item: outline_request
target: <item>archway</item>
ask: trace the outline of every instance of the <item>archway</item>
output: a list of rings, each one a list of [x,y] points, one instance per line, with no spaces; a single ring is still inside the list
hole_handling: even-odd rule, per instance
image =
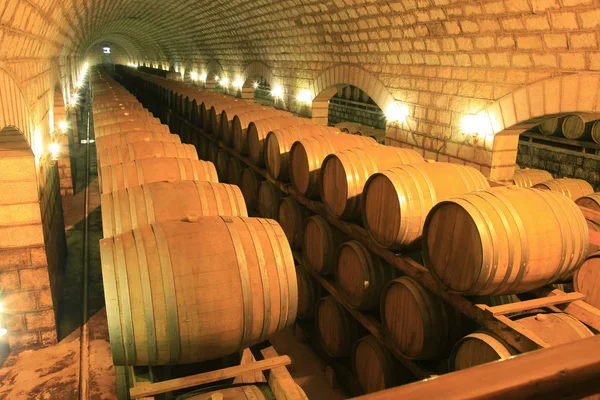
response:
[[[271,68],[259,61],[254,61],[246,66],[240,79],[244,82],[241,89],[241,96],[243,99],[254,100],[262,104],[273,106],[275,103],[273,96],[271,94],[271,90],[276,84]]]
[[[512,179],[516,163],[520,135],[547,120],[558,117],[564,117],[572,113],[584,113],[597,114],[600,110],[600,74],[592,73],[582,73],[573,75],[564,75],[538,82],[519,89],[505,96],[488,106],[482,113],[487,119],[491,133],[494,137],[492,153],[490,179],[505,181]]]

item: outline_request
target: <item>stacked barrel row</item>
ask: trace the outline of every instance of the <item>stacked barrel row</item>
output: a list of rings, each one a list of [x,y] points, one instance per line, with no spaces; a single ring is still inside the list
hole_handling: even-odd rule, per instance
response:
[[[590,113],[574,113],[561,117],[549,118],[542,122],[538,127],[539,132],[546,136],[557,136],[561,135],[568,139],[581,140],[591,140],[600,145],[600,114]]]
[[[198,143],[206,143],[206,156],[218,163],[219,154],[235,154],[234,161],[223,162],[227,179],[238,179],[249,205],[255,199],[261,215],[279,219],[292,247],[303,252],[304,266],[298,268],[299,298],[298,316],[305,318],[314,317],[323,348],[332,357],[354,356],[358,379],[365,391],[377,390],[412,379],[404,370],[392,370],[398,363],[385,346],[370,336],[363,339],[364,329],[333,296],[322,297],[321,287],[303,268],[335,280],[346,306],[364,313],[379,312],[383,328],[398,353],[413,360],[442,360],[454,353],[462,358],[449,364],[458,369],[506,356],[516,351],[489,332],[477,332],[478,345],[486,347],[490,338],[502,344],[504,350],[494,343],[491,348],[499,351],[480,359],[479,352],[459,351],[461,345],[472,346],[471,336],[476,328],[459,313],[413,279],[404,276],[370,252],[363,244],[339,232],[320,216],[313,215],[292,197],[284,197],[277,187],[290,181],[298,198],[321,200],[332,218],[362,223],[373,240],[384,248],[403,250],[415,242],[423,244],[425,265],[448,289],[470,296],[486,296],[474,301],[498,304],[518,300],[514,295],[571,277],[587,254],[588,232],[582,213],[572,200],[559,192],[514,186],[491,188],[481,173],[469,167],[439,162],[427,162],[413,150],[379,145],[369,138],[346,134],[286,115],[268,116],[282,111],[267,109],[263,115],[258,109],[249,115],[233,105],[223,106],[218,125],[213,124],[217,109],[209,99],[204,101],[204,109],[214,108],[208,128],[197,136]],[[551,345],[592,334],[579,321],[562,314],[529,315],[522,322]],[[171,83],[157,80],[150,90],[160,94]],[[194,127],[190,114],[181,113],[178,123]],[[256,173],[264,166],[276,185],[264,180],[263,174]],[[544,332],[566,332],[553,338],[544,338]],[[190,104],[189,99],[175,102]],[[243,169],[245,163],[255,166]],[[231,104],[241,101],[230,99]]]
[[[297,291],[293,257],[282,229],[275,221],[248,217],[246,205],[238,186],[220,183],[213,162],[199,160],[195,146],[185,143],[150,113],[123,87],[103,73],[97,72],[93,80],[93,122],[96,139],[104,238],[100,244],[107,314],[114,365],[161,365],[197,362],[223,357],[265,340],[276,332],[293,324],[296,317]]]

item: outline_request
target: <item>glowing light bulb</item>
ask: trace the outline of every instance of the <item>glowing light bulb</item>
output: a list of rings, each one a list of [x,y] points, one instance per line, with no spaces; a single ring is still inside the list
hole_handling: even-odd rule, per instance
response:
[[[60,121],[59,124],[59,129],[64,132],[68,129],[68,125],[66,121]]]
[[[77,93],[76,93],[72,95],[70,100],[70,104],[72,107],[76,107],[77,105],[78,97]]]
[[[8,330],[7,332],[7,329],[3,328],[0,328],[0,337],[1,337],[7,334]]]
[[[197,81],[198,79],[198,73],[193,71],[190,73],[190,77],[192,81]]]
[[[489,119],[485,115],[480,114],[476,115],[466,115],[462,118],[461,123],[461,127],[463,134],[468,135],[478,136],[480,135],[485,136],[491,133],[491,125]]]
[[[233,83],[233,85],[235,88],[242,89],[244,82],[241,78],[237,78]]]
[[[255,81],[253,84],[254,89],[257,89],[259,86],[259,82]]]
[[[60,151],[60,147],[58,143],[51,143],[49,146],[49,150],[51,154],[53,160],[58,160]]]
[[[312,96],[310,90],[306,89],[304,89],[297,95],[296,99],[298,102],[307,104],[311,103],[312,99]]]
[[[223,77],[220,82],[220,85],[224,87],[228,87],[229,82],[228,79],[229,78]]]
[[[392,103],[385,112],[386,119],[391,122],[404,123],[409,114],[409,111],[407,106],[402,103],[399,107],[397,103]]]
[[[277,85],[272,89],[271,93],[273,97],[282,99],[283,97],[283,88],[281,85]]]
[[[217,81],[217,83],[220,79],[221,78],[217,75],[215,75],[215,81]]]
[[[207,78],[207,74],[205,73],[204,73],[199,76],[199,80],[203,82],[206,82]]]

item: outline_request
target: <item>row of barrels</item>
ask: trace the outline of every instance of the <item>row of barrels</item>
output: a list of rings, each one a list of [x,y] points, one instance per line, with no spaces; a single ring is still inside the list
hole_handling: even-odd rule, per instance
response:
[[[537,128],[539,132],[546,136],[557,136],[561,134],[566,138],[576,140],[591,140],[600,145],[600,114],[588,113],[574,113],[561,117],[549,118],[543,121]]]
[[[265,340],[276,332],[293,324],[296,318],[297,290],[293,258],[284,233],[274,220],[249,218],[243,196],[237,186],[220,183],[213,163],[200,160],[194,146],[181,143],[179,136],[171,134],[167,126],[150,116],[130,93],[105,74],[99,73],[92,79],[93,111],[101,186],[101,206],[104,238],[100,245],[107,315],[114,365],[162,365],[198,362],[223,357]],[[108,111],[113,119],[105,119]]]
[[[517,351],[489,332],[473,331],[474,327],[454,310],[409,277],[397,277],[393,266],[385,265],[358,242],[350,240],[319,216],[314,216],[291,197],[283,197],[283,193],[250,168],[243,168],[237,157],[229,157],[229,153],[210,141],[198,137],[206,149],[206,158],[214,160],[221,175],[240,182],[243,192],[246,185],[249,199],[258,199],[254,206],[262,216],[278,219],[293,249],[303,249],[305,265],[297,267],[299,292],[298,317],[315,318],[323,348],[333,357],[353,356],[358,379],[365,391],[379,390],[410,378],[408,373],[394,371],[398,364],[386,348],[369,335],[361,341],[364,330],[332,296],[322,298],[321,287],[302,268],[307,268],[324,275],[333,275],[347,304],[359,310],[372,311],[379,308],[383,325],[399,351],[407,357],[419,360],[439,359],[450,356],[452,369],[460,369],[512,355]],[[514,183],[521,187],[487,189],[479,192],[465,189],[460,193],[444,195],[442,179],[450,183],[449,187],[481,184],[487,186],[475,172],[438,163],[405,163],[367,176],[364,182],[371,182],[374,192],[393,193],[405,207],[418,208],[427,217],[429,211],[440,202],[433,201],[428,205],[414,203],[427,197],[421,193],[427,193],[441,200],[473,195],[464,202],[475,206],[466,210],[478,209],[475,201],[482,199],[481,210],[500,211],[496,218],[505,224],[504,243],[517,232],[540,248],[533,259],[539,269],[543,262],[560,257],[560,250],[542,260],[545,249],[539,242],[550,236],[563,240],[545,244],[576,255],[577,261],[553,266],[555,271],[541,271],[545,279],[564,279],[572,273],[584,252],[587,234],[583,217],[576,206],[567,197],[579,197],[574,187],[581,186],[582,194],[587,193],[584,185],[576,181],[547,183],[543,188],[554,192],[530,189],[534,185],[548,181],[551,177],[532,170],[517,172]],[[293,147],[314,149],[303,154],[326,153],[318,165],[331,155],[339,160],[336,173],[346,179],[343,167],[359,159],[357,165],[364,166],[361,157],[377,156],[378,149],[372,153],[353,151],[350,156],[342,157],[327,151],[327,144],[338,141],[340,134],[318,136],[313,145],[299,145],[304,139],[288,141],[286,151],[281,152],[278,144],[286,141],[281,132],[270,131],[263,146],[264,162],[270,175],[281,181],[291,180],[296,187],[294,175],[300,170],[293,163]],[[541,314],[524,317],[521,322],[553,345],[591,335],[590,331],[578,321],[564,314]],[[482,279],[496,286],[472,294],[494,294],[527,290],[528,285],[542,286],[544,282],[521,271],[485,275]],[[523,220],[529,215],[535,216],[541,206],[539,216],[544,220],[557,213],[549,229],[537,231],[533,220]],[[406,191],[407,196],[399,196],[396,182],[406,186],[419,186],[415,177],[422,178],[428,191]],[[317,197],[325,175],[322,168],[314,168],[322,176],[314,180],[316,189],[313,197]],[[514,247],[505,252],[523,258],[528,247]],[[373,200],[373,209],[389,207],[386,202]],[[568,196],[556,193],[556,188],[567,186]],[[381,152],[383,160],[369,164],[385,163],[391,154]],[[481,252],[497,262],[501,248],[492,255]],[[309,128],[305,124],[294,128],[294,134]],[[483,216],[482,221],[494,224],[493,217]],[[575,237],[568,248],[563,248],[570,237]],[[508,300],[491,297],[487,301],[495,302]],[[394,216],[392,212],[380,219],[385,221]],[[459,211],[451,209],[447,214],[451,217]],[[436,226],[451,223],[436,220]],[[562,231],[562,224],[570,226],[570,230]],[[481,282],[470,282],[474,287],[481,286]],[[491,242],[482,245],[492,248]],[[394,224],[391,231],[398,232]],[[516,298],[505,296],[510,301]]]
[[[297,192],[307,197],[320,198],[334,217],[352,221],[361,219],[368,233],[378,244],[391,249],[399,249],[421,238],[426,255],[425,264],[449,289],[471,295],[520,293],[545,284],[570,278],[586,257],[588,245],[588,229],[582,213],[564,194],[573,199],[593,192],[592,187],[586,181],[569,179],[551,180],[534,170],[518,171],[515,180],[521,186],[530,186],[535,183],[535,189],[517,187],[491,188],[481,173],[472,168],[448,163],[427,163],[415,150],[377,145],[373,140],[315,127],[305,119],[286,116],[268,117],[279,110],[271,110],[264,114],[257,112],[232,116],[239,122],[234,142],[245,144],[232,146],[241,155],[249,155],[250,160],[258,166],[265,165],[269,174],[281,182],[290,181]],[[207,158],[216,157],[215,163],[225,164],[226,152],[208,140],[199,137],[207,151]],[[228,98],[209,108],[216,110],[236,110],[236,99]],[[214,131],[207,132],[219,140],[224,131]],[[171,87],[174,97],[184,96]],[[203,103],[207,110],[211,102],[210,98]],[[548,222],[542,225],[535,222],[540,218]],[[221,175],[230,174],[224,165]],[[166,82],[158,82],[153,89],[159,88]],[[471,249],[467,255],[462,251],[464,247]],[[517,232],[520,240],[513,240]]]

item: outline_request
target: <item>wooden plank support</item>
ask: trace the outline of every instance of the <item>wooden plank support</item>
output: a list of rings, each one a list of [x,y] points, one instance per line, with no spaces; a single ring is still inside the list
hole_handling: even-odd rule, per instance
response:
[[[600,336],[595,336],[590,338],[520,355],[504,360],[485,364],[414,383],[374,393],[356,398],[362,400],[394,400],[398,399],[409,400],[434,399],[442,397],[446,400],[475,400],[552,399],[579,398],[600,392],[600,358],[597,353],[600,346]]]
[[[233,383],[236,384],[242,383],[246,383],[267,382],[267,381],[262,372],[263,371],[255,371],[255,372],[242,375],[235,377]],[[244,365],[249,364],[256,362],[256,360],[250,349],[247,348],[243,350],[240,365]]]
[[[558,305],[557,308],[562,311],[570,315],[600,332],[600,310],[581,300],[577,300],[568,304]],[[546,287],[533,291],[533,293],[539,296],[548,296],[563,295],[566,293],[558,289],[553,290]]]
[[[302,390],[295,382],[286,367],[276,367],[269,370],[268,374],[269,376],[268,383],[277,400],[304,400],[308,398]],[[274,348],[271,346],[261,350],[261,354],[267,359],[278,358],[278,354]]]
[[[187,388],[203,384],[215,382],[258,371],[262,371],[273,368],[285,366],[291,364],[291,360],[289,356],[280,356],[263,360],[250,364],[241,365],[189,376],[155,383],[142,383],[130,389],[130,397],[133,399],[138,399],[159,394],[170,392],[175,390]]]
[[[526,311],[563,303],[567,303],[578,300],[582,300],[586,297],[584,294],[577,292],[568,293],[547,297],[543,297],[535,299],[491,307],[483,304],[477,306],[495,316],[500,315],[505,315],[511,313]]]

